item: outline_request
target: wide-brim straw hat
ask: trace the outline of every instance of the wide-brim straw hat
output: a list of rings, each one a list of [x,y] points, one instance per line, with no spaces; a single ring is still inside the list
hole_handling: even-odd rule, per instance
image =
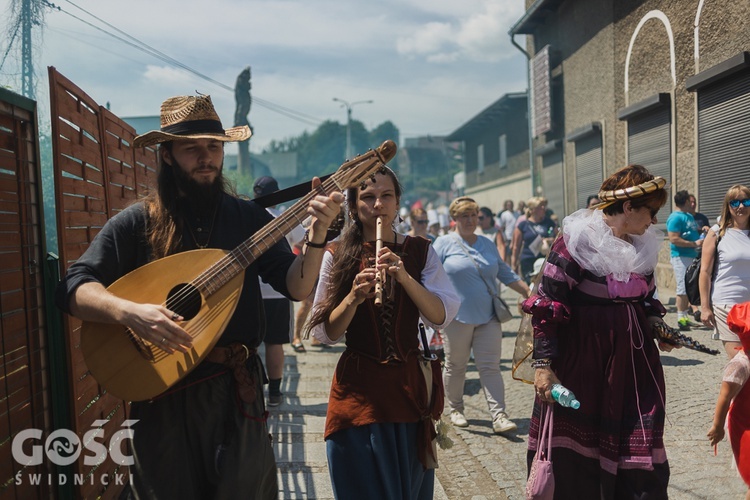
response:
[[[195,139],[213,139],[225,142],[237,142],[247,140],[251,135],[251,129],[246,125],[224,129],[212,103],[210,96],[206,95],[196,96],[178,96],[169,98],[162,103],[160,115],[161,130],[154,130],[138,136],[134,139],[133,147],[144,147],[165,142]]]

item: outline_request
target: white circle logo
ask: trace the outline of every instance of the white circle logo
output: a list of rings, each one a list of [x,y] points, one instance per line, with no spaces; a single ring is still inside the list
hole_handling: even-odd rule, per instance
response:
[[[75,462],[79,457],[81,450],[81,444],[77,435],[72,431],[65,429],[60,429],[51,433],[48,437],[45,443],[46,454],[51,461],[57,465],[66,466]]]

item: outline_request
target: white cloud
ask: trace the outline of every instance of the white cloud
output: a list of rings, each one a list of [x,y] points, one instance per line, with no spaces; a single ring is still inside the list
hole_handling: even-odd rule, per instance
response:
[[[454,36],[454,30],[450,24],[437,22],[429,22],[411,36],[399,38],[396,43],[397,50],[400,54],[408,56],[418,56],[429,55],[437,52],[441,52],[446,46],[453,45],[450,41]]]
[[[209,4],[195,0],[130,0],[125,4],[96,0],[74,0],[80,5],[118,28],[217,81],[232,87],[239,71],[251,64],[254,102],[249,119],[257,132],[250,145],[254,150],[274,139],[282,139],[315,129],[315,125],[270,110],[259,103],[262,99],[320,120],[346,121],[345,111],[332,101],[332,96],[351,101],[372,99],[374,103],[354,107],[353,116],[369,128],[391,119],[405,136],[449,133],[504,94],[525,89],[525,59],[511,44],[506,31],[522,14],[523,0],[318,0],[214,0]],[[37,73],[44,80],[47,66],[51,64],[99,102],[111,102],[114,114],[128,116],[157,114],[162,100],[174,94],[210,93],[220,115],[227,123],[234,115],[234,93],[161,61],[57,11],[48,12],[43,48],[38,54]],[[15,77],[14,67],[3,68],[0,85]],[[65,1],[62,9],[99,24]],[[40,108],[47,104],[40,96]]]
[[[411,35],[400,37],[397,42],[397,49],[400,54],[409,57],[423,56],[427,61],[440,63],[453,62],[462,57],[479,62],[495,62],[513,56],[516,49],[511,46],[507,32],[512,25],[522,14],[522,2],[503,0],[481,2],[481,10],[473,13],[468,9],[451,22],[426,22]]]
[[[183,86],[190,82],[191,78],[184,70],[179,69],[169,66],[163,66],[147,65],[145,70],[143,76],[147,84],[151,85],[166,86],[174,86],[176,85]]]

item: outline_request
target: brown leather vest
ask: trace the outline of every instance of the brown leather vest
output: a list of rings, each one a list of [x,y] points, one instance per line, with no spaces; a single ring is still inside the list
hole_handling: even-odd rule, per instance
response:
[[[347,329],[346,344],[349,349],[382,362],[395,361],[403,361],[408,353],[418,349],[418,334],[417,325],[420,311],[396,281],[385,285],[383,305],[379,307],[374,305],[374,299],[368,299],[358,306],[357,311]],[[430,242],[424,238],[407,236],[403,244],[383,243],[400,256],[406,271],[417,281],[421,283],[421,273],[425,265]],[[369,242],[364,244],[360,266],[360,270],[367,266],[370,258],[374,256],[374,243]]]

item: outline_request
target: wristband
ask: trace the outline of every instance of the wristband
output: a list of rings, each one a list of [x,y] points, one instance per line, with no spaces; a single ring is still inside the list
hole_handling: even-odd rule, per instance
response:
[[[308,229],[305,233],[304,238],[304,245],[305,245],[312,248],[317,248],[322,249],[326,247],[327,241],[325,240],[321,243],[315,243],[309,240],[309,231]]]
[[[547,358],[544,358],[540,359],[536,359],[531,362],[531,367],[535,369],[538,368],[550,367],[552,362],[551,359]]]

